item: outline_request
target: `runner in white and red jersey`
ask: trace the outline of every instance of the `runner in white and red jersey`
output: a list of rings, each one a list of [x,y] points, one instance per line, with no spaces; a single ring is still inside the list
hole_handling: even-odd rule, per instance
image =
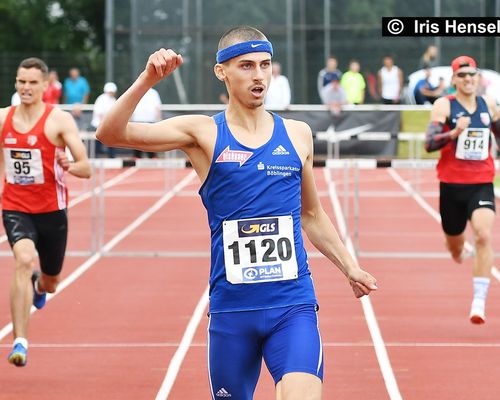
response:
[[[13,117],[17,107],[12,105],[9,110],[4,122],[1,139],[6,167],[6,180],[2,202],[2,210],[12,210],[36,214],[61,210],[67,208],[67,191],[63,168],[57,161],[56,154],[66,150],[55,145],[46,137],[44,130],[46,121],[53,110],[53,106],[46,104],[42,116],[29,132],[20,132],[15,129],[13,122]],[[41,201],[32,202],[33,196]]]
[[[437,170],[440,183],[440,208],[442,227],[445,234],[447,248],[455,261],[461,263],[468,252],[464,250],[465,238],[464,232],[469,219],[474,234],[475,248],[475,255],[473,267],[473,279],[474,295],[469,316],[472,323],[481,324],[485,322],[485,303],[489,286],[493,255],[491,236],[495,214],[495,199],[492,182],[496,173],[491,150],[492,131],[498,139],[498,109],[494,100],[486,96],[477,96],[478,72],[475,60],[467,56],[459,56],[452,61],[453,82],[457,90],[456,95],[439,98],[434,104],[426,139],[426,151],[441,150],[441,157],[438,163]]]
[[[40,308],[44,307],[46,294],[56,290],[65,254],[67,235],[67,189],[64,175],[66,171],[77,177],[86,178],[90,177],[90,167],[83,144],[79,137],[77,126],[70,114],[43,102],[42,95],[48,83],[48,68],[41,59],[29,58],[22,61],[17,70],[16,88],[21,100],[21,105],[0,109],[0,170],[5,172],[4,182],[0,183],[0,192],[2,196],[2,219],[16,262],[10,294],[14,341],[13,349],[8,358],[9,362],[17,366],[26,365],[28,343],[27,339],[28,323],[31,305]],[[37,253],[39,258],[41,272],[34,270]],[[67,146],[75,162],[70,162],[65,152]]]

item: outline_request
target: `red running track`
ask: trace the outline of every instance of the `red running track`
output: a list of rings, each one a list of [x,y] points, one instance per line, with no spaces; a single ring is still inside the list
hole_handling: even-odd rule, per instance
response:
[[[170,257],[101,257],[70,285],[49,301],[45,309],[35,312],[31,317],[29,362],[26,368],[15,368],[4,361],[0,363],[0,399],[155,399],[194,310],[206,288],[209,266],[209,237],[206,214],[196,193],[200,183],[194,177],[186,187],[113,247],[111,251],[170,252]],[[454,265],[450,259],[398,259],[388,258],[360,258],[360,263],[378,278],[380,290],[370,297],[401,397],[405,399],[496,399],[500,390],[498,375],[500,313],[498,283],[492,284],[488,308],[488,323],[483,326],[472,326],[467,319],[471,291],[469,262],[462,266]],[[360,302],[354,298],[344,278],[307,243],[320,306],[320,321],[325,353],[325,372],[324,399],[385,399],[389,397]],[[439,225],[398,184],[384,169],[361,173],[359,189],[366,192],[389,191],[391,196],[373,193],[360,197],[359,244],[362,251],[406,252],[443,252]],[[138,217],[153,206],[160,197],[162,171],[138,170],[105,193],[105,244],[111,240]],[[207,318],[203,315],[173,385],[168,399],[209,399],[205,346]],[[70,250],[88,250],[90,200],[85,200],[70,210]],[[0,329],[9,322],[8,290],[13,264],[11,258],[1,257],[0,278]],[[275,398],[272,381],[264,367],[255,399]],[[334,218],[323,170],[317,169],[317,184],[325,209]],[[64,278],[77,270],[87,259],[83,257],[68,257],[64,269]],[[8,334],[0,343],[5,358],[10,350],[11,338]],[[436,183],[431,172],[422,180],[434,191]],[[192,171],[180,170],[175,178],[178,183]],[[437,197],[424,197],[435,209]],[[109,171],[105,179],[110,179],[122,171]],[[338,190],[343,192],[340,175]],[[9,249],[4,242],[0,250]]]

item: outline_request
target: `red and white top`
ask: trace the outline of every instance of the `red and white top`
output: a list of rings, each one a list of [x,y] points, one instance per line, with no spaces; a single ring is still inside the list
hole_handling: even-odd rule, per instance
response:
[[[460,103],[455,96],[448,96],[450,103],[450,115],[445,124],[444,132],[453,130],[456,126],[457,120],[462,116],[468,116],[471,120],[469,127],[462,132],[458,138],[447,143],[441,150],[441,157],[437,166],[438,178],[440,182],[455,184],[473,184],[492,183],[495,175],[495,168],[493,159],[490,151],[491,145],[491,125],[492,121],[487,104],[483,97],[477,95],[476,100],[477,105],[476,109],[473,113],[469,113]]]
[[[46,104],[45,112],[30,131],[23,133],[16,130],[13,125],[13,117],[16,107],[12,106],[7,115],[1,134],[1,140],[5,164],[5,183],[2,198],[2,209],[30,213],[40,213],[51,212],[67,208],[67,188],[63,169],[57,162],[55,153],[66,149],[56,146],[49,141],[45,134],[45,123],[54,106]]]

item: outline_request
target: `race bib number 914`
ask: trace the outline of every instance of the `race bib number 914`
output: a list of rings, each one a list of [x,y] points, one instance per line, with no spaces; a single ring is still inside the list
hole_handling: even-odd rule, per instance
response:
[[[287,216],[271,217],[253,219],[229,220],[223,222],[223,232],[224,256],[227,280],[233,284],[246,283],[256,283],[285,280],[296,279],[298,275],[298,268],[296,259],[292,215]]]
[[[489,142],[490,132],[489,128],[467,128],[458,137],[456,151],[455,155],[457,159],[468,160],[484,160],[488,157],[489,149]]]

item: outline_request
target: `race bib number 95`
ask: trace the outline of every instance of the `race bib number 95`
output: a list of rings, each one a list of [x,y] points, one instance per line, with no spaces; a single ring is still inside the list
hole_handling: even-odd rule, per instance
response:
[[[298,275],[298,268],[296,259],[292,215],[285,216],[223,221],[223,232],[224,256],[227,280],[233,284],[248,283],[256,283],[285,280],[296,279]]]
[[[13,184],[27,185],[28,184],[43,184],[44,182],[43,166],[40,149],[22,149],[4,148],[4,156],[6,172],[6,179],[8,183]]]

